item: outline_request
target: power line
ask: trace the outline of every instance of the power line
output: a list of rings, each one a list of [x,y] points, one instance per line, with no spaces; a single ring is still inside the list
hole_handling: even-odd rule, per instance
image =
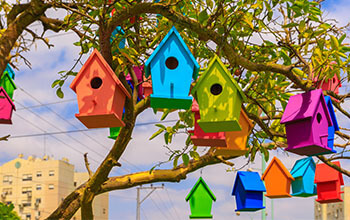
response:
[[[173,210],[174,210],[177,217],[177,219],[181,219],[180,218],[175,205],[174,204],[171,198],[167,189],[166,187],[165,189],[166,193],[170,201],[172,208],[173,206]]]
[[[22,110],[26,109],[37,108],[50,105],[58,104],[63,103],[76,101],[76,99],[67,99],[69,100],[56,101],[58,102],[45,103],[38,105],[26,106],[21,108],[17,108],[16,111]]]
[[[166,204],[159,194],[157,193],[159,192],[154,193],[158,196],[161,202],[161,205],[162,203],[166,210],[167,208],[169,210],[169,212],[168,212],[171,217],[172,220],[173,218],[173,216],[170,211],[171,210],[171,205],[169,209],[167,204],[166,206]]]

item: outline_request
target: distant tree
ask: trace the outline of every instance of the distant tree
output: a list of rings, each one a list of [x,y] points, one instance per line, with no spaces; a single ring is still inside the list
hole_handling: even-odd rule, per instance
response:
[[[1,1],[7,8],[0,22],[7,21],[7,25],[2,23],[0,35],[0,72],[4,70],[6,64],[15,57],[21,57],[21,51],[15,52],[20,47],[24,31],[29,32],[34,40],[40,39],[48,43],[43,37],[26,28],[32,22],[40,20],[45,30],[65,31],[73,30],[81,39],[73,44],[81,48],[77,61],[94,48],[98,49],[133,97],[126,100],[124,120],[125,124],[109,153],[94,173],[91,171],[86,158],[86,166],[90,174],[90,179],[67,196],[57,209],[50,215],[49,219],[70,219],[80,207],[83,219],[93,219],[92,201],[96,195],[110,191],[129,188],[144,184],[158,182],[179,182],[190,173],[208,165],[222,163],[232,166],[231,157],[215,156],[212,148],[200,156],[188,137],[182,150],[173,150],[169,147],[170,156],[169,161],[175,166],[171,169],[154,169],[122,176],[108,177],[113,167],[122,165],[118,162],[128,145],[138,116],[151,105],[149,97],[137,103],[138,91],[137,87],[132,91],[125,79],[125,73],[130,73],[136,85],[138,82],[131,66],[143,64],[173,25],[177,28],[196,59],[204,68],[215,53],[222,59],[243,90],[248,99],[243,108],[255,125],[248,142],[250,150],[246,156],[253,162],[257,152],[261,152],[268,161],[269,151],[287,147],[285,127],[279,123],[285,107],[290,96],[299,92],[315,89],[311,75],[317,74],[321,80],[331,79],[336,73],[343,81],[349,81],[349,46],[346,42],[346,27],[338,27],[334,20],[324,18],[319,1],[304,0],[239,0],[235,1],[217,0],[198,1],[194,0],[162,0],[158,3],[147,1],[107,0],[93,1],[79,0],[68,3],[58,0],[41,1],[31,0],[30,3],[10,5]],[[173,126],[155,125],[160,128],[151,138],[163,134],[167,147],[179,132],[188,134],[187,129],[193,126],[193,116],[189,110],[178,112],[179,119]],[[316,156],[323,162],[350,177],[350,172],[335,165],[331,161],[335,159],[348,159],[350,136],[344,132],[346,127],[336,133],[343,142],[338,142],[334,145],[345,149],[340,153],[329,156]],[[350,112],[344,108],[344,101],[350,97],[350,93],[338,95],[331,91],[324,92],[341,102],[332,101],[335,108],[345,117],[350,119]],[[61,72],[59,78],[53,84],[59,97],[63,97],[62,87],[68,77],[76,75],[74,66],[69,70]],[[122,26],[129,46],[123,49],[118,48],[120,37],[110,43],[111,35],[117,26]],[[49,8],[64,10],[68,13],[64,18],[54,19],[45,16],[45,11]],[[165,110],[162,119],[166,118],[168,114],[175,114]],[[20,19],[27,15],[29,19]],[[115,8],[115,14],[110,15]],[[23,48],[28,51],[28,45]]]
[[[0,219],[13,220],[20,220],[20,218],[16,212],[14,210],[14,205],[12,204],[8,205],[1,203],[0,204]]]

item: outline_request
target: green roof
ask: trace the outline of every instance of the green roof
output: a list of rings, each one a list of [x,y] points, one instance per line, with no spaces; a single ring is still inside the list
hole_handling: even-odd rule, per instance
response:
[[[186,201],[187,201],[192,197],[193,193],[195,193],[196,190],[200,184],[203,185],[206,190],[210,196],[214,201],[216,201],[216,197],[215,196],[210,189],[203,179],[204,178],[200,177],[194,186],[186,197]]]

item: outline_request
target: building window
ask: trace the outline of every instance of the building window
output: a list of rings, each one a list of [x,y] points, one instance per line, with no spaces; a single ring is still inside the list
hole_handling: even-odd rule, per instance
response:
[[[31,220],[31,214],[25,214],[25,219],[27,220]]]
[[[22,200],[22,206],[25,207],[30,207],[31,205],[31,201],[29,200]]]
[[[23,174],[22,182],[23,181],[31,181],[32,179],[32,174]]]
[[[12,184],[12,175],[4,175],[3,179],[3,183],[10,184]]]
[[[54,189],[54,185],[53,184],[49,184],[48,188],[50,189],[48,190],[53,190]]]
[[[32,192],[32,187],[22,187],[22,194],[28,194]]]
[[[6,204],[8,205],[12,204],[12,201],[7,201]]]
[[[6,197],[4,196],[8,195],[12,195],[12,188],[4,188],[3,191],[2,196]]]
[[[41,171],[37,171],[36,175],[37,177],[41,177],[42,176],[42,172]]]
[[[36,186],[36,190],[41,190],[42,188],[41,184],[37,184]]]
[[[74,187],[78,186],[77,185],[77,182],[74,182]]]
[[[54,170],[50,170],[49,172],[49,176],[54,176]]]
[[[41,203],[41,198],[36,198],[36,203]]]
[[[103,214],[106,214],[106,210],[107,209],[103,208]]]

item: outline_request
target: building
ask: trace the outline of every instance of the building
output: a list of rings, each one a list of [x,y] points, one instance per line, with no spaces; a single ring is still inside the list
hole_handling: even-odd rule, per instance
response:
[[[344,191],[344,193],[342,193],[342,196],[343,202],[321,204],[315,201],[314,204],[314,214],[315,220],[350,220],[350,186],[346,186],[348,187],[343,187],[342,191]]]
[[[63,199],[77,187],[89,178],[87,173],[74,173],[74,165],[70,164],[67,158],[62,158],[62,160],[55,160],[46,155],[42,158],[36,158],[30,155],[27,159],[23,159],[23,155],[19,155],[19,157],[0,166],[0,184],[1,202],[9,204],[14,204],[15,210],[23,220],[37,220],[44,219],[55,210]],[[108,193],[96,197],[93,204],[95,219],[101,220],[108,219]],[[80,209],[72,219],[80,220]]]

